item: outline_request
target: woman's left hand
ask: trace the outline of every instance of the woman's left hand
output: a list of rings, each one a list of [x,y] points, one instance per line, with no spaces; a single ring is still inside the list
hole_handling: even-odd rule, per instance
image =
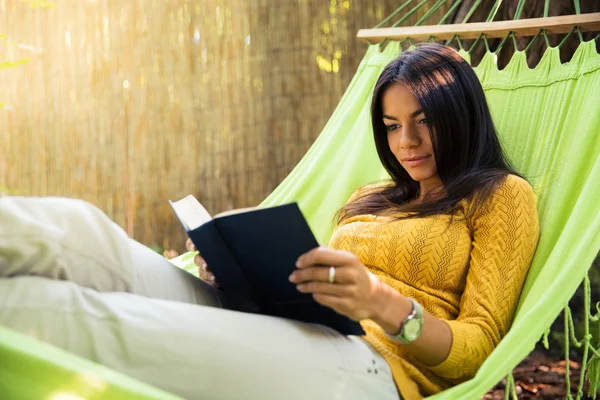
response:
[[[334,250],[324,246],[320,246],[300,256],[296,264],[298,269],[290,275],[290,281],[296,284],[299,291],[305,293],[312,293],[313,297],[317,302],[334,310],[338,313],[346,316],[356,321],[373,318],[377,310],[374,294],[383,283],[365,267],[359,259],[354,254],[344,251]],[[329,283],[329,273],[330,267],[335,267],[335,278],[334,283]]]

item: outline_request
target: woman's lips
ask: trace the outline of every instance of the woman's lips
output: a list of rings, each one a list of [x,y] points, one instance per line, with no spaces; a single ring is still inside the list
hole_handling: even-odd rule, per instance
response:
[[[409,166],[414,167],[424,163],[432,156],[428,155],[427,156],[409,157],[403,158],[402,161],[405,164]]]

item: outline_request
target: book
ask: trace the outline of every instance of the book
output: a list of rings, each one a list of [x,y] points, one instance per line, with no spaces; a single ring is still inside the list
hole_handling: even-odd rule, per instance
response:
[[[227,301],[226,308],[250,313],[257,313],[325,325],[345,335],[363,335],[364,331],[358,323],[316,302],[310,294],[299,292],[294,284],[288,280],[290,274],[296,269],[295,264],[299,256],[319,245],[296,202],[268,208],[235,210],[212,217],[194,196],[189,195],[179,201],[169,202],[190,238],[216,278]]]

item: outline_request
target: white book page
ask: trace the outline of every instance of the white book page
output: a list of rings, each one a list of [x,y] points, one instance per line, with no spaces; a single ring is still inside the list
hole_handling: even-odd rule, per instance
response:
[[[189,195],[184,198],[175,202],[168,200],[186,230],[190,231],[195,229],[212,219],[211,215],[208,212],[193,195]]]
[[[247,212],[256,210],[259,208],[257,207],[249,207],[245,208],[236,209],[225,211],[215,215],[215,218],[225,216],[233,215]]]

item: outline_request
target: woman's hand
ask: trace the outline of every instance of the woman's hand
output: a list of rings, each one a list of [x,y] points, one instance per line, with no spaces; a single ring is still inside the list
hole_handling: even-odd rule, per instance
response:
[[[354,254],[343,251],[334,250],[324,246],[320,246],[300,256],[297,262],[298,269],[290,275],[290,281],[296,284],[299,291],[305,293],[312,293],[313,297],[318,303],[331,308],[338,313],[357,321],[365,319],[373,319],[377,314],[377,306],[374,294],[384,285],[376,276],[369,272],[359,259]],[[335,278],[334,283],[329,283],[329,273],[330,267],[335,267]]]
[[[394,335],[398,333],[402,324],[412,311],[412,303],[395,289],[381,281],[365,267],[359,259],[351,253],[321,246],[300,256],[297,263],[298,269],[290,275],[290,281],[296,283],[299,291],[312,294],[317,302],[332,309],[338,313],[357,321],[369,319],[376,323],[386,332]],[[424,311],[423,329],[418,339],[406,345],[425,365],[437,365],[447,358],[452,344],[452,332],[448,324]],[[329,283],[329,270],[332,265],[335,269],[335,283]]]
[[[198,268],[199,274],[199,278],[214,287],[218,287],[218,284],[214,275],[213,275],[204,259],[198,253],[194,258],[194,262]],[[196,251],[195,246],[190,238],[186,242],[186,247],[188,251]]]

